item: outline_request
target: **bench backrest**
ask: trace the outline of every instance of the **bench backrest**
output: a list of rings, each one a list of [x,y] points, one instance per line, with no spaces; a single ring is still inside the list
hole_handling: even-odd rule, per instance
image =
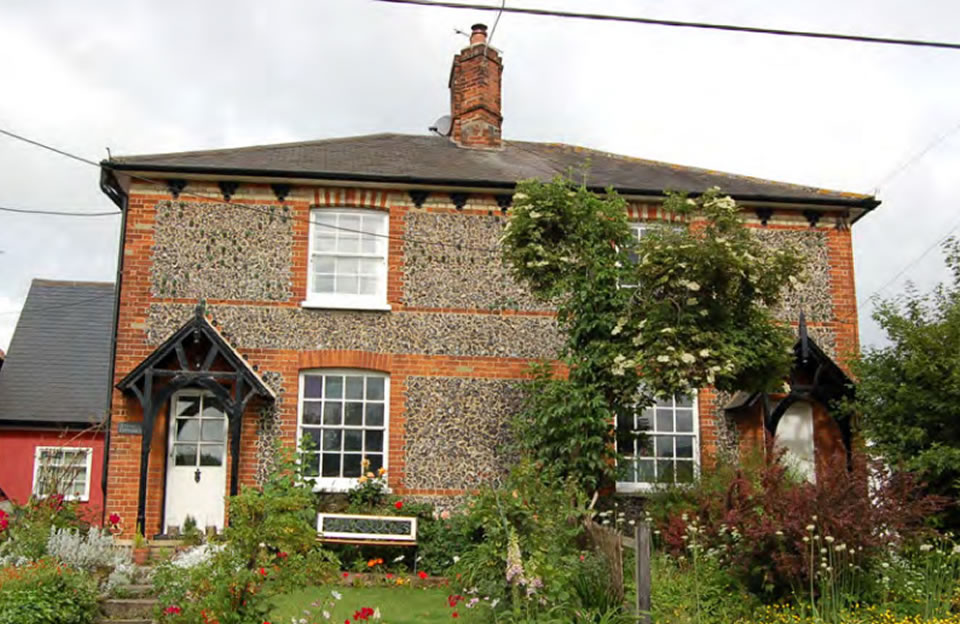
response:
[[[376,516],[356,514],[343,514],[319,513],[317,523],[318,535],[320,539],[330,538],[339,539],[355,539],[376,541],[407,542],[415,543],[417,539],[417,518],[405,516]]]

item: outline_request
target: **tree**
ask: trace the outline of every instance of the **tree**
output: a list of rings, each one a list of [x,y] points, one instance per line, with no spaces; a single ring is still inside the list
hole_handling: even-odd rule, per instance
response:
[[[619,416],[653,402],[656,397],[687,393],[708,385],[723,390],[766,390],[780,385],[792,361],[792,333],[774,318],[772,310],[801,269],[801,259],[794,249],[770,249],[760,245],[743,223],[736,203],[715,188],[694,199],[669,193],[662,208],[669,219],[653,225],[639,241],[633,236],[628,221],[625,201],[610,190],[602,197],[563,178],[550,182],[527,181],[519,183],[510,219],[502,239],[504,259],[514,277],[529,287],[533,294],[556,305],[558,323],[566,338],[561,358],[569,371],[567,378],[556,378],[546,366],[539,370],[525,412],[521,415],[523,444],[536,458],[562,467],[591,491],[611,480],[615,455],[611,423]]]
[[[931,293],[920,293],[910,286],[902,296],[880,302],[872,316],[888,336],[889,344],[866,349],[854,368],[858,381],[856,408],[864,434],[871,447],[889,462],[919,473],[930,492],[955,499],[960,491],[960,242],[952,238],[944,244],[947,265],[952,274],[952,282],[938,285]],[[952,527],[960,526],[960,514],[954,506],[940,518]]]

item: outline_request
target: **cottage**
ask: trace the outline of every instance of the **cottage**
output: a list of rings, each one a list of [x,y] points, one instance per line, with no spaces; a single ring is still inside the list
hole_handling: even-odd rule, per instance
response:
[[[550,179],[577,169],[591,188],[615,187],[626,199],[637,233],[660,216],[664,189],[698,192],[717,185],[739,201],[762,246],[795,240],[808,255],[809,282],[781,308],[782,319],[798,326],[798,368],[790,394],[780,397],[721,397],[708,387],[691,397],[670,397],[641,422],[658,441],[656,457],[637,449],[622,449],[637,461],[618,486],[625,492],[638,491],[654,480],[686,480],[739,443],[790,429],[787,442],[803,459],[843,441],[843,425],[830,416],[825,404],[844,387],[842,363],[858,346],[850,226],[878,204],[874,198],[654,162],[567,145],[506,140],[502,136],[501,53],[486,43],[486,27],[476,24],[467,47],[454,57],[450,75],[451,113],[429,136],[382,134],[243,148],[113,158],[102,163],[102,189],[124,212],[112,402],[109,418],[106,510],[137,521],[148,536],[175,532],[191,515],[202,526],[224,526],[224,497],[258,481],[270,464],[275,439],[292,446],[305,435],[315,442],[309,468],[324,491],[343,491],[356,482],[363,458],[387,470],[389,487],[403,496],[449,500],[500,473],[508,422],[521,397],[517,385],[533,361],[554,357],[560,341],[552,311],[511,280],[496,251],[516,181],[527,178]]]
[[[23,505],[32,495],[39,497],[57,494],[78,502],[82,514],[98,524],[102,514],[102,471],[106,406],[110,384],[108,369],[111,355],[111,332],[113,324],[114,286],[109,283],[56,281],[35,279],[32,283],[13,336],[5,364],[0,372],[0,457],[3,469],[0,473],[0,501],[6,498]]]

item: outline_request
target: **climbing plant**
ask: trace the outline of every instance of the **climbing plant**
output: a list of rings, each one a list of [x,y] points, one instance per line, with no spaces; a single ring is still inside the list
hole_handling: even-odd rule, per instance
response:
[[[520,419],[522,444],[538,458],[562,466],[591,490],[612,478],[614,452],[612,424],[617,415],[651,403],[655,397],[686,393],[708,385],[724,391],[769,389],[780,385],[791,364],[792,334],[774,318],[773,310],[785,290],[797,282],[802,266],[796,249],[762,247],[745,226],[735,201],[714,188],[695,198],[670,192],[662,205],[664,220],[650,223],[639,241],[631,232],[625,200],[612,191],[600,195],[561,177],[549,183],[529,180],[518,184],[511,215],[502,239],[503,258],[511,273],[538,297],[554,302],[565,341],[561,358],[569,373],[558,377],[550,367],[539,368],[526,408]]]

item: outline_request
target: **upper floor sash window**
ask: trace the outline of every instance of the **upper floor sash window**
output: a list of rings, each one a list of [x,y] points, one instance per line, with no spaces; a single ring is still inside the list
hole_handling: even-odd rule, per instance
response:
[[[388,214],[384,211],[338,208],[315,208],[311,212],[307,300],[303,304],[308,307],[360,309],[389,309],[386,296],[388,239]]]

